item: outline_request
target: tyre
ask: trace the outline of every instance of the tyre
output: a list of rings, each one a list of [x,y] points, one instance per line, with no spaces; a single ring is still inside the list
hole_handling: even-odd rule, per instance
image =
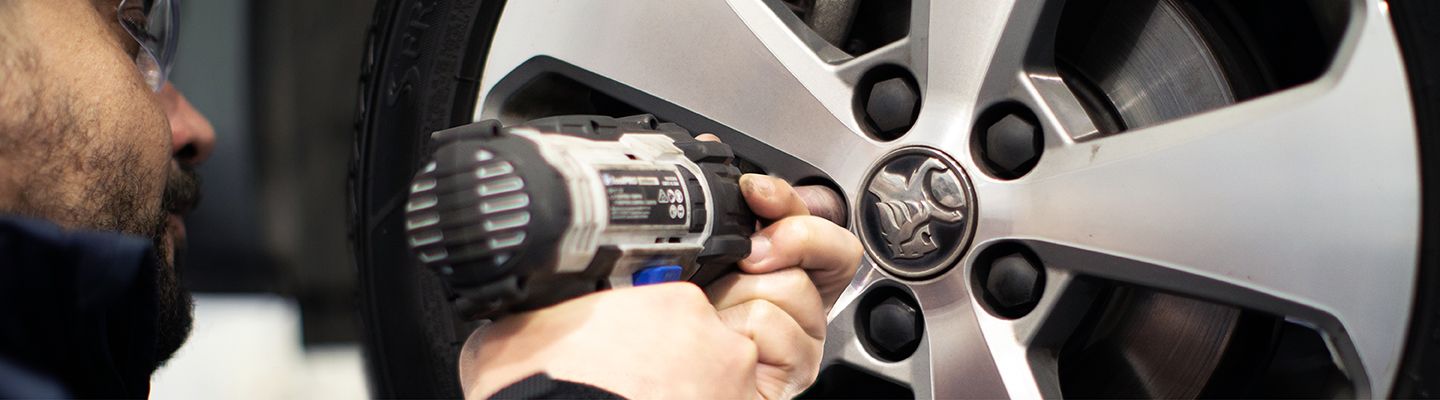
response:
[[[443,287],[412,261],[404,246],[400,207],[430,132],[484,118],[510,123],[562,114],[653,115],[697,132],[713,132],[734,147],[744,169],[837,189],[848,202],[848,225],[863,241],[868,255],[831,315],[822,375],[808,397],[1430,397],[1440,384],[1440,236],[1436,236],[1440,102],[1440,31],[1432,26],[1440,7],[1423,0],[1274,1],[1212,0],[1072,0],[1026,1],[848,0],[566,1],[396,0],[379,2],[366,51],[351,181],[352,238],[363,299],[368,371],[376,397],[459,397],[455,354],[473,326],[454,319]],[[902,220],[876,210],[905,204],[950,211]]]
[[[469,115],[453,111],[471,107],[478,77],[482,59],[467,55],[483,53],[502,6],[499,1],[421,1],[379,1],[367,40],[362,69],[359,106],[349,183],[352,247],[359,276],[366,364],[372,395],[383,398],[463,398],[458,382],[456,356],[468,333],[466,325],[454,317],[442,285],[432,274],[417,265],[404,244],[402,223],[404,195],[430,132],[469,122]]]

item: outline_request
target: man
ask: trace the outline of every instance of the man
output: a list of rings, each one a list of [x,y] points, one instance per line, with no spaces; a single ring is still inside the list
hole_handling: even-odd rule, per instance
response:
[[[189,332],[191,301],[177,280],[185,237],[182,216],[195,205],[199,186],[191,170],[208,156],[215,140],[211,127],[166,80],[174,40],[167,15],[168,0],[0,0],[0,397],[147,397],[150,375],[181,346]],[[470,396],[547,396],[573,392],[641,397],[788,397],[814,382],[824,334],[825,312],[848,282],[860,257],[859,243],[843,229],[809,214],[801,195],[782,181],[762,176],[745,176],[741,185],[753,210],[770,224],[754,238],[752,256],[740,264],[742,271],[701,290],[686,282],[610,291],[501,321],[468,344],[461,371]]]
[[[163,82],[170,54],[157,50],[154,42],[135,39],[162,27],[163,21],[145,21],[147,5],[134,0],[0,0],[0,396],[41,397],[61,394],[84,397],[146,397],[150,373],[179,348],[189,333],[192,302],[177,280],[177,250],[183,248],[185,236],[181,216],[194,206],[199,187],[192,169],[206,158],[214,144],[214,131],[178,91]]]

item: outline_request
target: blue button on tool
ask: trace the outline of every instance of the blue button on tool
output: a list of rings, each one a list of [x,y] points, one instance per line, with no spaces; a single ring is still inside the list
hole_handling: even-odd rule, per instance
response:
[[[666,265],[646,268],[635,272],[632,276],[632,285],[639,286],[676,281],[680,280],[682,272],[682,268],[677,265]]]

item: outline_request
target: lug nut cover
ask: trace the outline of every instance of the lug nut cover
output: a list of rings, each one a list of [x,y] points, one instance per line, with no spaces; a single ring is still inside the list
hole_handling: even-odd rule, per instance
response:
[[[1021,177],[1034,168],[1040,158],[1043,147],[1042,131],[1032,117],[1025,113],[1009,112],[995,120],[983,129],[979,143],[982,149],[981,155],[986,167],[997,177],[1005,179],[1013,179]]]
[[[972,287],[979,292],[980,298],[991,313],[1002,318],[1012,319],[1023,317],[1033,310],[1043,296],[1046,274],[1038,258],[1025,247],[1017,243],[1006,243],[993,246],[984,250],[977,258],[974,274],[975,283]]]
[[[913,91],[905,80],[897,77],[878,82],[872,88],[866,104],[866,113],[874,124],[874,128],[883,135],[889,135],[901,133],[908,130],[913,122],[913,117],[918,106],[918,94]]]
[[[857,311],[856,320],[862,340],[869,352],[878,358],[893,362],[908,358],[917,348],[924,333],[923,315],[909,295],[900,289],[892,287],[882,287],[865,294]]]
[[[1037,300],[1039,291],[1044,288],[1037,287],[1039,272],[1033,265],[1020,254],[1010,254],[994,261],[986,282],[986,289],[995,299],[998,305],[1005,308],[1014,308],[1024,306]]]
[[[869,324],[872,343],[890,353],[897,353],[908,346],[912,346],[918,344],[920,336],[916,310],[912,307],[896,298],[891,297],[876,305],[871,311],[869,316],[870,320]]]
[[[873,138],[885,141],[894,140],[907,133],[915,123],[922,103],[921,94],[917,81],[905,67],[887,64],[875,67],[865,72],[855,86],[854,97],[852,106],[857,120]]]

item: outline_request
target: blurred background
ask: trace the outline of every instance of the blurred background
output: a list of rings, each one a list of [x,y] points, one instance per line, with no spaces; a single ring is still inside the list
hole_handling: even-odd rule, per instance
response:
[[[194,0],[183,3],[180,50],[172,80],[213,123],[217,133],[217,149],[200,171],[204,184],[202,205],[189,220],[190,252],[183,276],[197,297],[195,329],[188,345],[155,376],[152,398],[358,398],[367,396],[358,341],[362,330],[355,309],[358,293],[346,235],[345,180],[351,147],[360,59],[374,0]]]

